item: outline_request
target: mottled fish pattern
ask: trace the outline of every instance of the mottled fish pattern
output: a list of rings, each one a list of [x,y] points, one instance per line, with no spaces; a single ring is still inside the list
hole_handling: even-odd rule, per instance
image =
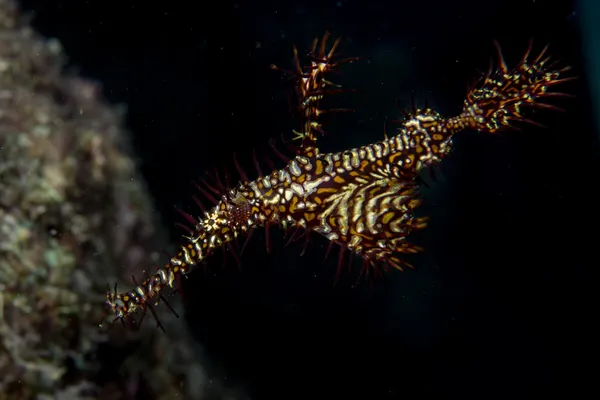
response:
[[[295,63],[293,71],[284,71],[294,77],[299,111],[304,121],[301,131],[294,132],[299,143],[295,157],[283,168],[253,180],[243,179],[237,186],[222,191],[215,207],[194,218],[193,229],[177,253],[158,271],[129,292],[118,293],[116,288],[107,290],[107,304],[115,320],[124,319],[140,309],[144,314],[161,301],[166,302],[162,292],[166,288],[176,288],[178,276],[187,274],[216,250],[228,245],[240,236],[250,234],[253,230],[276,225],[285,228],[293,227],[320,234],[363,260],[361,274],[376,273],[390,266],[400,270],[410,265],[402,258],[403,254],[416,253],[422,249],[406,240],[410,233],[426,227],[426,217],[415,217],[415,209],[421,204],[415,181],[421,170],[437,165],[451,150],[453,137],[461,131],[470,130],[491,133],[510,129],[517,123],[536,123],[523,117],[522,110],[525,106],[551,109],[556,107],[543,102],[546,97],[562,95],[548,90],[554,86],[571,79],[561,77],[569,68],[555,68],[546,55],[546,48],[530,62],[531,44],[518,65],[510,70],[506,65],[498,46],[498,66],[490,69],[467,94],[460,115],[445,118],[430,108],[409,110],[394,135],[378,142],[336,153],[320,153],[317,141],[323,130],[319,117],[325,112],[319,108],[324,96],[340,92],[340,88],[326,78],[341,65],[354,59],[336,60],[335,53],[339,39],[326,51],[327,33],[321,41],[315,40],[310,54],[308,67],[301,67],[298,51],[294,48]]]

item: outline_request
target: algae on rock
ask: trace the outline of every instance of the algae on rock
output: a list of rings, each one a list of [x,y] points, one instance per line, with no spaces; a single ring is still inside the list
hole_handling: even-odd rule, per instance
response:
[[[221,386],[212,386],[183,321],[171,316],[162,320],[169,332],[168,337],[157,331],[152,323],[144,324],[137,333],[120,329],[99,330],[98,325],[107,282],[121,281],[126,286],[124,279],[152,265],[151,255],[166,244],[156,232],[151,200],[132,159],[123,124],[123,111],[102,101],[100,85],[64,72],[65,58],[58,41],[46,39],[35,33],[20,16],[13,0],[0,0],[0,399],[91,398],[127,398],[145,390],[153,394],[147,398],[219,398],[224,395]]]

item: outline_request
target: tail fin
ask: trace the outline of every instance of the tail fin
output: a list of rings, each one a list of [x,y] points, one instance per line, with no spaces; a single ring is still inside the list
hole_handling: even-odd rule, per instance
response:
[[[517,66],[509,70],[503,58],[499,44],[495,42],[498,54],[498,66],[494,69],[490,66],[487,72],[468,93],[459,119],[471,128],[491,133],[507,129],[516,129],[515,123],[539,124],[522,116],[523,107],[552,109],[557,111],[561,109],[543,101],[552,97],[565,97],[569,95],[549,91],[554,86],[577,78],[574,77],[563,78],[564,73],[568,71],[571,67],[556,68],[556,63],[551,61],[546,54],[548,46],[544,48],[538,56],[530,62],[529,58],[533,43],[530,41],[528,49]]]

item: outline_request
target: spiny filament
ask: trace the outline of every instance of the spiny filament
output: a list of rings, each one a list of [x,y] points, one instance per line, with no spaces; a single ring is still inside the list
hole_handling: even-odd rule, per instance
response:
[[[239,262],[239,254],[235,249],[239,237],[246,236],[242,251],[255,229],[266,228],[267,249],[270,249],[269,229],[273,226],[297,229],[290,241],[298,239],[299,231],[307,241],[312,232],[318,233],[340,247],[337,276],[342,271],[345,252],[362,259],[361,276],[375,277],[390,267],[399,270],[412,266],[401,256],[420,252],[421,248],[407,241],[411,233],[426,228],[427,218],[414,215],[420,204],[417,181],[420,171],[437,166],[451,151],[453,138],[457,133],[470,129],[492,134],[501,130],[518,129],[518,123],[536,124],[522,115],[525,107],[558,110],[555,106],[545,103],[547,99],[567,95],[550,91],[557,85],[573,79],[562,77],[569,68],[557,68],[546,55],[547,47],[536,57],[529,61],[532,44],[515,68],[508,69],[498,45],[498,66],[490,69],[467,93],[461,113],[455,116],[445,117],[430,108],[420,109],[414,106],[406,112],[395,133],[381,141],[335,153],[321,153],[317,145],[318,136],[324,132],[319,118],[325,111],[319,108],[323,97],[342,91],[325,77],[345,63],[357,58],[337,60],[334,54],[341,40],[336,40],[328,51],[325,45],[330,34],[326,33],[321,42],[316,39],[309,54],[309,66],[302,68],[296,47],[294,50],[294,71],[285,72],[294,78],[297,97],[297,107],[303,119],[302,130],[296,134],[301,143],[300,147],[288,146],[295,154],[291,160],[275,149],[276,155],[287,164],[264,175],[255,154],[253,158],[259,177],[251,181],[236,159],[235,164],[241,178],[237,185],[224,184],[216,175],[216,185],[203,178],[197,185],[203,196],[214,204],[213,208],[203,210],[202,215],[196,217],[183,213],[190,225],[186,230],[185,242],[170,260],[153,275],[148,277],[131,291],[123,293],[108,289],[106,303],[117,321],[128,319],[137,311],[154,313],[153,307],[163,302],[170,308],[163,294],[165,288],[177,290],[179,278],[191,272],[195,266],[210,258],[217,249],[229,248]]]

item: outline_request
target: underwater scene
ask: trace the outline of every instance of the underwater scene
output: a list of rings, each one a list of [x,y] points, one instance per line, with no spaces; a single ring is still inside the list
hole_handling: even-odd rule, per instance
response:
[[[583,398],[593,381],[585,360],[591,356],[592,287],[600,214],[594,185],[600,168],[600,56],[599,5],[590,0],[554,2],[535,0],[393,2],[388,0],[171,2],[157,3],[126,0],[0,0],[0,400],[17,399],[254,399],[492,399]]]

